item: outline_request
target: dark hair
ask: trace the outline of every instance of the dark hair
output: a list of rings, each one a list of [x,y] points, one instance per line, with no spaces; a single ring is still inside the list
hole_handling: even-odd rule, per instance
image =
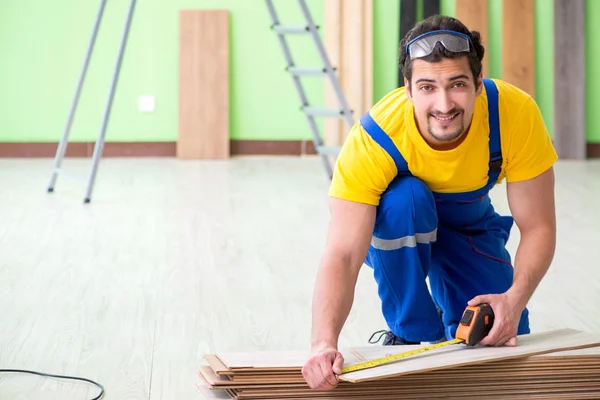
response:
[[[406,57],[406,44],[418,36],[431,31],[440,30],[450,30],[459,32],[468,35],[471,39],[474,48],[468,53],[452,53],[445,49],[441,43],[437,44],[433,52],[429,55],[420,59],[429,62],[439,62],[443,58],[457,58],[467,56],[469,61],[471,71],[477,88],[477,79],[482,70],[482,61],[484,56],[485,50],[481,42],[481,34],[477,31],[471,31],[461,22],[457,19],[448,16],[434,15],[423,20],[413,27],[404,37],[400,42],[399,55],[399,66],[402,70],[402,74],[410,83],[412,75],[412,59]]]

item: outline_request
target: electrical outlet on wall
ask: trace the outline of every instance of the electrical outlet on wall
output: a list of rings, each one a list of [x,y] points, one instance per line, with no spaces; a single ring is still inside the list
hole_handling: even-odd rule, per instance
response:
[[[142,112],[146,113],[150,113],[154,112],[155,108],[155,101],[154,96],[140,96],[139,101],[139,111]]]

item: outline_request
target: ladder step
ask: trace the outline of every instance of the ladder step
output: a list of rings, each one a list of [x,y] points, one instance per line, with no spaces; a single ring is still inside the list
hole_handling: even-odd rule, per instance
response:
[[[326,155],[337,156],[341,150],[341,146],[318,146],[316,150],[319,155]]]
[[[337,109],[333,109],[322,107],[303,107],[304,112],[308,115],[312,116],[323,117],[331,117],[344,118],[344,115],[342,111]]]
[[[276,33],[281,34],[310,34],[310,30],[308,26],[285,25],[282,25],[278,24],[273,26],[273,29]]]
[[[293,74],[297,76],[322,76],[327,74],[326,70],[325,68],[309,67],[287,67],[288,71]]]

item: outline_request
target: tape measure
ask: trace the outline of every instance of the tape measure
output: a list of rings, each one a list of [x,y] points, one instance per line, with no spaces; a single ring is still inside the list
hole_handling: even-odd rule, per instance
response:
[[[480,342],[489,332],[493,326],[494,316],[492,308],[487,304],[482,304],[477,306],[470,306],[465,309],[457,330],[456,339],[446,341],[419,348],[405,352],[362,362],[347,366],[342,368],[342,374],[362,370],[387,364],[405,358],[455,344],[465,343],[469,346],[474,346]]]
[[[362,362],[348,366],[342,368],[342,373],[347,373],[383,365],[395,361],[429,351],[447,346],[453,344],[457,344],[465,341],[461,339],[455,339],[438,343],[402,353],[396,354],[373,360]]]

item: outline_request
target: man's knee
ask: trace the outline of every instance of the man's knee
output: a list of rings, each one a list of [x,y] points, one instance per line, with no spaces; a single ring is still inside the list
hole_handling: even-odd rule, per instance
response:
[[[425,235],[434,235],[438,224],[435,202],[432,192],[423,181],[411,176],[396,178],[382,195],[378,208],[374,234],[380,239],[396,239],[400,237],[417,235],[418,238],[425,240]]]

